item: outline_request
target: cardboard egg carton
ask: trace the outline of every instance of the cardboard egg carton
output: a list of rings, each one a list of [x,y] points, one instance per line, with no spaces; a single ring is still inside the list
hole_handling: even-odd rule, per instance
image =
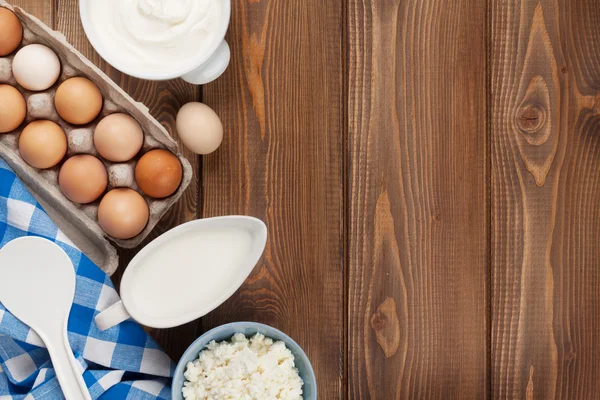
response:
[[[6,57],[0,57],[0,84],[9,84],[17,88],[24,96],[27,102],[28,112],[25,122],[13,133],[0,134],[0,154],[27,186],[67,237],[108,274],[112,274],[118,266],[117,251],[110,242],[124,248],[133,248],[141,243],[173,204],[180,198],[192,180],[192,166],[179,152],[177,144],[170,136],[163,126],[150,115],[147,107],[135,101],[99,69],[68,43],[61,33],[53,31],[39,20],[18,7],[13,7],[4,1],[0,0],[0,6],[13,11],[21,20],[24,30],[23,40],[20,46],[36,43],[45,45],[53,49],[61,61],[62,71],[58,82],[45,92],[33,92],[25,90],[17,84],[12,74],[12,60],[16,52]],[[77,154],[89,154],[97,156],[105,163],[109,178],[109,189],[120,187],[129,187],[141,193],[149,204],[150,216],[149,221],[142,233],[132,239],[120,240],[108,237],[96,222],[99,202],[83,205],[73,203],[62,194],[58,185],[58,174],[62,161],[57,167],[46,170],[35,169],[21,159],[18,148],[18,136],[28,123],[39,119],[47,119],[56,122],[64,129],[68,139],[68,157]],[[143,149],[134,160],[126,163],[112,163],[102,159],[98,154],[93,144],[93,133],[96,125],[103,117],[116,112],[127,113],[137,120],[144,132],[144,142]],[[159,148],[166,149],[177,155],[183,167],[183,180],[176,193],[165,199],[153,199],[142,194],[135,182],[135,165],[140,156],[150,150]],[[60,118],[54,107],[54,96],[58,85],[65,80],[75,76],[87,77],[101,89],[104,99],[103,111],[92,123],[81,126],[71,125]]]

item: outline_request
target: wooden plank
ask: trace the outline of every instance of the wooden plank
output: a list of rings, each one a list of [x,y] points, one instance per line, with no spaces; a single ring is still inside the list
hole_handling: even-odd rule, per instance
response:
[[[411,398],[482,399],[487,397],[486,271],[488,267],[486,157],[486,2],[482,0],[457,0],[450,2],[434,0],[385,1],[381,0],[349,0],[349,172],[349,318],[348,399],[403,399]]]
[[[54,27],[56,6],[55,7],[56,0],[10,0],[9,3],[15,6],[23,8],[24,10],[38,18],[47,25],[52,28]]]
[[[199,101],[201,94],[200,88],[186,83],[181,80],[176,80],[161,82],[155,82],[140,80],[122,74],[103,61],[88,42],[80,22],[78,4],[78,0],[61,0],[57,12],[57,30],[62,31],[70,42],[87,57],[93,61],[134,98],[148,106],[152,115],[176,138],[175,125],[176,113],[182,105],[190,101]],[[138,249],[119,251],[120,265],[119,271],[113,276],[113,281],[118,285],[122,274],[127,264],[140,248],[158,235],[175,226],[196,218],[197,214],[199,180],[199,158],[181,146],[182,152],[192,164],[194,168],[195,175],[190,186],[180,201],[170,210],[150,236]],[[167,330],[156,330],[152,334],[165,349],[170,356],[176,360],[180,357],[190,343],[197,338],[197,330],[194,324]]]
[[[338,399],[342,397],[344,296],[344,179],[344,106],[343,93],[344,77],[343,16],[342,1],[307,0],[303,1],[256,1],[238,0],[232,2],[232,21],[228,36],[232,51],[232,62],[226,74],[215,82],[204,87],[204,101],[216,110],[224,122],[225,138],[222,147],[214,154],[203,158],[203,217],[241,213],[262,218],[269,226],[269,240],[264,257],[242,289],[221,307],[203,319],[203,330],[231,321],[252,320],[275,326],[292,336],[307,352],[316,371],[321,399]]]
[[[491,328],[492,392],[494,398],[577,399],[597,398],[600,388],[600,335],[600,250],[598,243],[600,236],[600,110],[598,106],[600,83],[600,36],[597,29],[600,22],[600,9],[596,2],[583,0],[555,0],[525,1],[491,2],[490,20],[492,211],[492,324]]]

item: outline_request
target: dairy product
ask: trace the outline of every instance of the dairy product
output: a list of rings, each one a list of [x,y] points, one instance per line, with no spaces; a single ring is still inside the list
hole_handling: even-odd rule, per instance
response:
[[[238,288],[247,273],[247,258],[253,248],[253,234],[246,229],[234,227],[219,228],[195,231],[175,236],[160,245],[160,251],[155,251],[144,257],[130,273],[132,277],[130,290],[132,303],[146,317],[161,319],[194,313],[201,308],[207,312],[219,305],[233,293],[232,287]],[[128,294],[122,293],[124,297]]]
[[[232,341],[219,343],[212,341],[200,354],[198,359],[187,364],[185,375],[186,381],[182,390],[185,400],[223,400],[227,399],[244,400],[302,400],[302,390],[303,382],[299,375],[294,363],[294,356],[282,341],[275,342],[261,334],[257,334],[249,339],[240,333],[233,335]]]
[[[215,42],[218,31],[222,23],[222,0],[87,0],[90,20],[103,48],[102,55],[111,60],[116,60],[127,69],[139,73],[150,73],[173,71],[194,67]]]

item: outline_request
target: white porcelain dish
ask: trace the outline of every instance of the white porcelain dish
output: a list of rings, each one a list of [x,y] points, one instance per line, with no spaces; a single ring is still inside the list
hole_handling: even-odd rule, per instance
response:
[[[106,309],[95,318],[100,330],[106,330],[130,318],[146,326],[156,328],[168,328],[178,326],[202,317],[222,304],[237,291],[252,271],[262,255],[267,242],[267,228],[263,222],[255,218],[244,216],[227,216],[193,221],[179,226],[158,237],[138,253],[129,264],[122,278],[120,287],[121,301]]]
[[[115,68],[126,74],[137,78],[156,81],[180,78],[190,83],[200,85],[208,83],[218,78],[226,69],[230,60],[230,50],[225,38],[231,15],[231,0],[222,0],[223,11],[221,15],[221,20],[218,33],[206,52],[190,55],[189,63],[181,68],[151,74],[133,70],[120,60],[113,57],[112,52],[108,52],[104,47],[90,19],[90,12],[89,1],[103,1],[101,0],[79,0],[80,18],[87,37],[94,48],[102,58]]]

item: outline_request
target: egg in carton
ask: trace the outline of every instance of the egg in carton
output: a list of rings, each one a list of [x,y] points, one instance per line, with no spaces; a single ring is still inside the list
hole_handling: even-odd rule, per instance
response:
[[[177,144],[162,125],[151,116],[147,107],[135,101],[91,62],[69,44],[61,33],[53,31],[39,20],[18,7],[14,7],[0,0],[0,7],[7,8],[15,13],[23,26],[23,39],[18,49],[7,57],[0,57],[0,84],[12,85],[23,94],[27,103],[27,115],[25,121],[14,132],[0,134],[0,156],[10,165],[66,236],[108,274],[112,275],[118,266],[118,254],[111,242],[122,248],[134,248],[142,242],[168,210],[182,195],[192,180],[192,166],[179,152]],[[89,154],[100,158],[105,165],[108,175],[108,190],[115,188],[131,188],[141,194],[146,200],[149,210],[149,220],[142,232],[131,239],[121,240],[110,237],[102,230],[97,219],[100,199],[89,204],[75,204],[62,194],[58,184],[58,175],[61,166],[67,158],[79,154]],[[142,150],[133,160],[121,163],[110,162],[100,157],[94,145],[93,137],[96,124],[106,116],[115,113],[125,113],[134,118],[140,125],[144,134]],[[22,159],[18,146],[19,135],[30,122],[42,119],[50,120],[60,125],[67,137],[67,155],[57,166],[44,170],[33,168]],[[135,176],[135,166],[141,155],[153,149],[165,149],[176,155],[182,165],[182,180],[175,193],[165,199],[157,199],[146,196],[137,186]],[[62,70],[58,81],[46,91],[34,92],[26,90],[18,84],[12,73],[12,59],[21,47],[35,43],[45,45],[53,50],[59,58]],[[54,97],[58,86],[71,77],[85,77],[97,85],[103,96],[103,106],[100,115],[90,123],[82,126],[70,124],[60,117],[54,106]]]

